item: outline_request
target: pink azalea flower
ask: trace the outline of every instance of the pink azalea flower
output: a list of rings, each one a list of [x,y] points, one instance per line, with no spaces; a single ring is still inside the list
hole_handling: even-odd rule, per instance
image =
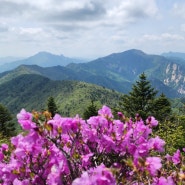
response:
[[[113,116],[110,108],[104,105],[102,108],[102,110],[101,108],[98,112],[99,115],[109,118],[113,118]]]
[[[179,164],[181,161],[180,157],[181,157],[179,148],[174,154],[172,157],[172,160],[175,165]]]
[[[8,151],[8,145],[6,144],[2,144],[1,147],[2,151]]]
[[[164,152],[164,149],[165,141],[159,138],[159,136],[154,137],[156,138],[151,138],[149,141],[150,148],[155,150],[156,151],[160,152]]]
[[[13,185],[29,185],[30,184],[29,180],[25,180],[21,181],[16,178],[13,182]]]
[[[165,157],[167,161],[171,162],[172,160],[172,156],[168,154],[165,156]]]
[[[22,109],[20,113],[16,115],[18,116],[17,117],[18,121],[24,130],[29,130],[33,128],[36,128],[36,124],[33,122],[32,121],[32,114],[28,112],[27,113],[25,109]]]
[[[82,166],[85,167],[89,165],[90,163],[89,159],[95,154],[92,153],[88,153],[90,154],[83,155],[82,158]]]
[[[0,160],[1,162],[4,158],[4,155],[0,149]]]
[[[147,157],[146,160],[146,165],[148,170],[152,176],[155,176],[158,170],[162,167],[161,160],[159,157]]]
[[[28,112],[27,113],[25,109],[22,109],[18,115],[17,113],[17,119],[20,120],[30,120],[31,122],[32,118],[32,114]]]
[[[72,184],[73,185],[83,185],[81,184],[88,185],[116,185],[116,181],[111,172],[102,164],[103,165],[98,166],[97,168],[93,168],[88,171],[83,173],[80,178],[75,179]]]
[[[158,125],[158,121],[152,116],[151,116],[147,118],[146,123],[150,125],[152,127],[156,127]]]
[[[171,176],[167,177],[167,180],[166,178],[162,176],[163,177],[161,177],[158,179],[154,181],[155,182],[151,184],[153,185],[175,185],[175,184]]]

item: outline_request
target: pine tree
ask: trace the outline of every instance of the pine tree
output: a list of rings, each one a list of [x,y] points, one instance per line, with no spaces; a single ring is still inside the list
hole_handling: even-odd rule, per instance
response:
[[[15,129],[15,125],[12,121],[11,123],[12,118],[11,113],[9,111],[4,105],[0,104],[0,132],[5,136],[10,136],[14,135]]]
[[[51,114],[52,117],[54,117],[54,116],[58,111],[58,110],[57,106],[53,97],[49,97],[48,100],[47,104],[48,110]]]
[[[91,100],[91,106],[90,104],[84,112],[83,117],[84,119],[88,119],[92,116],[96,116],[98,114],[98,110],[96,106],[97,105],[95,105],[93,100]]]
[[[143,73],[139,76],[139,80],[133,85],[132,90],[128,95],[124,95],[121,99],[120,103],[119,103],[123,110],[123,112],[125,112],[130,116],[134,117],[136,113],[139,113],[142,118],[145,119],[150,115],[153,111],[154,100],[157,93],[157,91],[153,88],[152,88],[150,83],[147,79],[145,73]]]
[[[171,115],[171,104],[167,97],[162,93],[159,97],[155,99],[154,106],[153,111],[154,109],[154,116],[157,120],[162,122],[169,118]]]

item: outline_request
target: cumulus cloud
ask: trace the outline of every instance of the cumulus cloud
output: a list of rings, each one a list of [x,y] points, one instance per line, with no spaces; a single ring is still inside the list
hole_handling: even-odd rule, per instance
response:
[[[7,18],[8,15],[8,17],[12,17],[16,18],[13,16],[22,16],[24,12],[28,12],[28,11],[32,10],[33,7],[28,3],[22,2],[23,3],[19,3],[15,1],[13,1],[1,0],[0,3],[0,13],[1,17],[3,17]]]
[[[54,0],[47,0],[43,1],[43,0],[32,1],[24,0],[26,1],[20,0],[4,0],[0,2],[0,11],[2,17],[9,17],[16,16],[25,21],[29,19],[35,22],[51,23],[60,23],[65,26],[64,23],[67,22],[72,25],[77,22],[88,22],[89,25],[92,22],[100,22],[105,25],[108,23],[110,24],[117,23],[117,20],[121,20],[122,24],[125,23],[136,21],[136,20],[145,18],[149,16],[154,16],[157,12],[157,7],[154,0],[126,0],[122,1],[120,0],[116,0],[113,4],[111,0],[107,0],[106,2],[97,0],[81,0],[77,1],[71,0],[66,0],[60,1]],[[21,16],[24,15],[25,17]]]
[[[181,24],[180,27],[181,31],[185,32],[185,24]]]
[[[185,38],[185,37],[182,36],[177,34],[165,33],[163,33],[159,35],[151,35],[147,34],[143,36],[144,41],[145,40],[158,41],[163,41],[167,40],[168,41],[173,41],[178,40],[183,41]]]
[[[173,8],[173,13],[181,18],[185,19],[185,2],[177,2],[179,3],[174,3]]]
[[[130,0],[126,0],[124,1],[120,1],[120,2],[117,6],[113,7],[113,9],[108,10],[108,13],[110,17],[121,19],[122,21],[129,22],[134,22],[138,20],[139,19],[143,19],[151,16],[155,16],[157,14],[158,10],[157,6],[156,5],[155,1],[151,0],[152,1],[140,0],[136,0],[128,1]]]
[[[4,24],[5,23],[0,23],[0,33],[3,32],[8,32],[9,28],[8,25]]]
[[[168,30],[163,30],[155,34],[155,30],[160,29],[160,25],[157,24],[158,18],[161,13],[156,0],[107,0],[105,1],[99,0],[30,0],[0,0],[0,55],[8,52],[10,46],[12,51],[19,50],[20,53],[27,50],[27,52],[39,50],[62,51],[68,55],[72,51],[74,55],[80,56],[83,51],[87,55],[100,55],[101,52],[104,55],[112,51],[120,51],[129,47],[139,46],[139,44],[144,44],[145,40],[147,42],[176,40],[181,41],[184,39],[179,33],[172,32],[168,32]],[[184,8],[178,2],[171,7],[175,11],[179,10],[179,16],[183,17]],[[184,26],[182,25],[180,30],[184,30]],[[156,21],[155,26],[152,23]],[[166,19],[162,19],[160,23]],[[150,25],[154,30],[150,29]]]
[[[83,4],[80,6],[73,6],[66,8],[61,7],[61,9],[56,9],[56,11],[51,10],[50,9],[46,15],[41,17],[45,19],[45,21],[59,22],[58,21],[64,22],[63,21],[67,22],[66,21],[74,22],[72,21],[87,21],[96,20],[100,18],[105,14],[105,10],[102,4],[94,2],[89,2],[84,4]]]

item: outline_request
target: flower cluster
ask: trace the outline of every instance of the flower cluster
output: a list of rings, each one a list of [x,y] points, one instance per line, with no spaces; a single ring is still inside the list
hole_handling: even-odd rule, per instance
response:
[[[142,184],[163,185],[167,184],[172,185],[185,183],[185,170],[184,157],[178,149],[173,156],[168,155],[164,156],[164,148],[165,142],[157,136],[151,137],[153,127],[157,126],[158,122],[154,117],[150,117],[144,122],[138,115],[135,121],[124,117],[120,111],[118,115],[120,119],[116,120],[113,116],[109,107],[104,106],[99,111],[97,116],[93,116],[86,121],[77,116],[73,118],[62,117],[57,114],[51,119],[49,112],[39,113],[35,112],[31,114],[23,109],[17,116],[19,123],[26,132],[20,134],[15,137],[11,138],[11,150],[7,145],[3,144],[0,148],[0,184],[3,185],[61,185],[78,185],[82,183],[89,185],[120,185],[125,184],[138,185]]]

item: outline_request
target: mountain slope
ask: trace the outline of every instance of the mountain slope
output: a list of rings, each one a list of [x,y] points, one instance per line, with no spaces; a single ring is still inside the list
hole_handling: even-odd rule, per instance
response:
[[[120,94],[116,92],[92,84],[88,84],[83,82],[71,81],[53,81],[48,78],[39,75],[33,74],[28,74],[24,75],[21,75],[7,82],[0,85],[0,103],[4,104],[12,113],[18,113],[22,108],[26,108],[26,110],[31,111],[34,109],[38,110],[42,110],[46,108],[47,99],[51,96],[53,96],[59,109],[60,113],[64,116],[73,116],[77,114],[77,113],[82,115],[85,109],[90,103],[92,98],[94,98],[96,104],[100,107],[104,104],[111,106],[114,106],[118,101]]]
[[[120,83],[121,84],[125,82],[132,84],[137,80],[139,75],[143,72],[145,72],[150,80],[155,81],[154,86],[160,93],[165,91],[167,96],[172,98],[174,97],[183,96],[185,93],[185,63],[181,63],[178,59],[169,59],[159,55],[150,55],[146,54],[142,51],[133,49],[134,50],[130,50],[120,53],[112,54],[108,56],[86,63],[80,64],[70,64],[66,66],[71,69],[80,73],[85,71],[95,75],[99,75],[103,76]],[[162,86],[156,84],[157,81],[160,82],[159,84],[163,83],[163,91],[158,87]]]
[[[185,60],[185,53],[177,52],[169,52],[165,53],[162,53],[161,55],[166,57],[169,58],[180,58],[184,60]]]
[[[106,76],[112,79],[114,79],[118,81],[132,81],[136,79],[136,77],[144,71],[148,70],[148,69],[156,67],[156,65],[159,65],[159,61],[161,64],[167,62],[167,58],[155,55],[148,55],[143,52],[142,51],[133,49],[134,50],[130,50],[120,53],[116,53],[87,63],[79,64],[70,64],[65,67],[67,67],[76,71],[87,71],[93,74],[101,74],[102,76]]]
[[[14,78],[24,74],[36,74],[50,78],[52,80],[61,80],[74,79],[78,79],[76,73],[69,69],[62,66],[46,67],[44,68],[37,65],[20,65],[20,66],[13,70],[1,73],[0,74],[0,84],[2,84],[10,80],[14,79]]]
[[[56,55],[46,52],[39,52],[33,56],[29,57],[28,58],[16,61],[7,63],[2,65],[0,65],[0,72],[2,72],[14,69],[20,65],[24,64],[27,65],[38,65],[42,67],[47,67],[61,65],[59,66],[64,66],[70,63],[75,63],[86,62],[83,60],[71,58],[66,57],[62,55]]]
[[[95,84],[124,93],[128,93],[131,89],[132,84],[137,80],[139,75],[144,72],[146,73],[147,77],[151,82],[154,88],[155,88],[161,93],[165,93],[167,97],[171,98],[184,96],[185,92],[185,61],[184,61],[175,58],[171,59],[158,55],[149,55],[139,50],[132,49],[121,53],[117,53],[104,57],[95,60],[90,62],[76,64],[72,63],[66,66],[41,67],[34,65],[31,66],[27,65],[20,66],[14,70],[6,72],[0,74],[0,84],[12,79],[22,74],[38,74],[49,78],[53,80],[76,80]]]
[[[130,90],[131,84],[126,81],[122,82],[122,84],[121,85],[119,81],[113,80],[108,77],[94,74],[90,73],[87,71],[77,71],[61,66],[45,67],[45,68],[35,65],[22,65],[13,70],[1,73],[0,74],[0,84],[2,84],[19,76],[23,74],[37,74],[42,76],[47,77],[52,80],[75,80],[82,81],[95,84],[106,87],[110,89],[114,89],[121,92],[126,92],[126,93]]]

